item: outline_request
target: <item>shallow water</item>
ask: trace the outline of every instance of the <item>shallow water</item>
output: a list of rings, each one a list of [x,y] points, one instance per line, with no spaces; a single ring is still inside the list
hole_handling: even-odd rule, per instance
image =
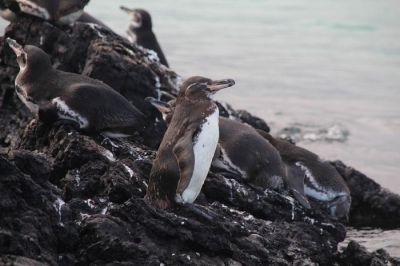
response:
[[[152,13],[154,30],[172,69],[184,77],[201,75],[216,79],[233,78],[236,82],[235,86],[218,93],[217,99],[227,102],[240,109],[246,109],[267,121],[274,134],[289,134],[297,140],[298,144],[330,160],[338,159],[362,172],[393,192],[400,193],[400,180],[397,176],[400,169],[400,1],[386,0],[324,0],[320,1],[270,0],[233,1],[223,0],[166,0],[162,1],[148,0],[120,0],[117,4],[111,1],[97,0],[90,3],[86,10],[123,36],[129,18],[119,9],[119,5],[147,9]],[[393,255],[400,256],[400,231],[360,231],[350,230],[348,238],[359,240],[370,250],[384,247]],[[0,20],[0,34],[7,23]]]

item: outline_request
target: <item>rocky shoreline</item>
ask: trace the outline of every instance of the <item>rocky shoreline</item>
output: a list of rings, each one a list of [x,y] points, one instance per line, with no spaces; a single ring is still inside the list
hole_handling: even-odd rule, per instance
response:
[[[1,102],[0,117],[0,237],[0,263],[15,265],[268,265],[400,265],[400,260],[389,256],[383,249],[371,254],[353,240],[343,252],[338,252],[337,244],[345,239],[346,226],[331,218],[312,201],[313,210],[306,210],[291,198],[271,191],[264,192],[256,191],[243,183],[210,173],[197,202],[209,214],[208,218],[186,209],[177,209],[172,212],[156,211],[143,200],[152,163],[156,152],[154,148],[161,139],[165,127],[158,111],[145,101],[146,97],[156,97],[162,91],[175,95],[180,79],[176,73],[159,64],[153,52],[135,46],[111,32],[93,24],[77,23],[71,27],[56,27],[37,18],[22,18],[6,29],[5,37],[10,37],[21,43],[39,46],[52,57],[54,68],[90,76],[103,81],[120,93],[149,117],[156,125],[152,143],[144,143],[139,137],[112,141],[99,135],[85,136],[68,126],[54,127],[37,121],[15,95],[13,82],[19,70],[11,50],[1,38],[0,57]],[[349,225],[355,227],[376,227],[391,229],[400,228],[400,197],[382,188],[369,178],[339,161],[331,162],[343,177],[351,190],[352,202]],[[234,117],[257,128],[268,130],[268,124],[245,111],[236,111],[228,106],[220,104],[221,114]]]

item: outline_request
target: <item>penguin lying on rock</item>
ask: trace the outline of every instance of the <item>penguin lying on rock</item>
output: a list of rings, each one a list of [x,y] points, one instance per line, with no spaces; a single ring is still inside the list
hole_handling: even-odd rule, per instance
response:
[[[219,117],[219,137],[217,149],[212,162],[212,170],[226,176],[232,177],[235,179],[243,179],[250,185],[256,188],[264,190],[268,188],[281,192],[285,191],[287,185],[289,184],[289,188],[293,193],[296,199],[306,208],[310,208],[310,204],[304,194],[304,190],[300,189],[294,189],[290,186],[293,182],[288,181],[286,176],[285,167],[277,150],[251,127],[237,121],[223,117]],[[175,103],[174,99],[168,103],[159,101],[154,98],[149,97],[145,99],[158,109],[163,114],[163,118],[168,126],[174,117]]]
[[[152,22],[150,14],[146,11],[142,9],[130,9],[126,7],[122,6],[120,7],[123,11],[127,12],[130,17],[130,22],[127,30],[128,38],[131,43],[135,43],[147,49],[153,50],[157,54],[161,64],[169,68],[169,66],[160,46],[155,35],[152,30]]]
[[[330,163],[317,155],[305,149],[295,145],[287,141],[278,139],[273,137],[268,133],[258,129],[257,132],[270,142],[278,151],[288,171],[288,180],[295,180],[294,186],[300,189],[304,189],[305,194],[309,197],[313,198],[325,203],[327,208],[332,216],[339,218],[347,218],[350,208],[351,202],[351,198],[349,189],[342,177]]]
[[[40,120],[44,122],[59,124],[68,123],[75,125],[83,131],[90,134],[95,133],[102,133],[109,137],[126,137],[132,135],[136,132],[144,132],[149,123],[141,112],[121,95],[103,82],[84,76],[72,73],[69,73],[53,69],[50,59],[46,53],[36,46],[29,45],[21,46],[15,40],[7,38],[8,43],[17,56],[17,61],[19,65],[20,69],[15,81],[15,87],[17,95],[30,110],[38,115]]]
[[[167,209],[177,205],[183,205],[186,203],[193,203],[199,194],[210,168],[211,162],[213,158],[219,137],[219,130],[218,123],[219,111],[216,105],[212,100],[214,94],[219,90],[235,85],[234,81],[230,79],[218,80],[214,81],[210,79],[196,76],[185,80],[181,86],[176,102],[176,106],[168,128],[161,143],[151,170],[148,187],[145,197],[146,201],[156,208],[161,209]]]
[[[83,11],[84,7],[88,4],[89,0],[14,0],[14,4],[9,4],[10,9],[0,4],[0,16],[7,20],[12,22],[17,20],[18,16],[22,13],[29,14],[60,25],[64,25],[72,23],[76,21],[98,24],[105,28],[109,29],[111,32],[111,29],[102,22]]]

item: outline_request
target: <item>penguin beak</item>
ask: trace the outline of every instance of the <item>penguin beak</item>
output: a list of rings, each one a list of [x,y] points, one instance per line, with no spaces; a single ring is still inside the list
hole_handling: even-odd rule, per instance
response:
[[[128,13],[132,12],[132,10],[124,6],[120,6],[120,9]]]
[[[210,85],[207,85],[207,88],[211,91],[218,91],[225,88],[233,86],[235,83],[235,81],[231,79],[224,79],[222,80],[218,80],[212,81]]]
[[[16,42],[16,41],[10,38],[7,38],[6,40],[9,45],[13,51],[14,51],[17,56],[17,57],[23,54],[25,54],[25,53],[22,46]]]
[[[170,113],[172,108],[171,107],[169,104],[158,100],[152,97],[148,97],[144,99],[158,109],[161,113],[166,114]]]

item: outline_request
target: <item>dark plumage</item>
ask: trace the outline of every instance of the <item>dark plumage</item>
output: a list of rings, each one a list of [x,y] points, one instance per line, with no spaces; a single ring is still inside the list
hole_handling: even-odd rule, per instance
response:
[[[273,146],[249,126],[228,118],[223,117],[219,117],[219,137],[217,150],[212,163],[213,170],[224,175],[232,176],[239,179],[244,179],[253,186],[263,189],[267,188],[281,191],[286,187],[287,181],[285,168],[279,154]],[[165,122],[169,124],[174,115],[175,100],[165,103],[152,98],[146,98],[146,100],[153,104],[163,115]],[[289,186],[295,196],[304,207],[311,208],[305,196],[303,190],[297,191]]]
[[[320,201],[326,202],[328,208],[332,216],[342,218],[347,217],[350,209],[351,199],[349,188],[341,176],[329,162],[324,160],[317,155],[305,149],[280,139],[274,138],[266,132],[259,130],[257,131],[272,144],[278,151],[288,170],[288,180],[297,183],[296,187],[304,188],[305,194]]]
[[[95,23],[111,31],[113,31],[102,22],[85,12],[83,12],[84,7],[88,4],[89,0],[15,0],[14,4],[0,5],[0,16],[9,21],[16,21],[21,12],[35,16],[59,24],[68,24],[77,21],[88,23]]]
[[[6,13],[2,14],[2,17],[8,20],[15,20],[17,16],[20,12],[32,15],[46,20],[53,21],[60,24],[66,24],[71,23],[75,21],[82,15],[83,9],[87,4],[90,0],[16,0],[15,3],[10,4],[8,8],[1,7]],[[10,16],[11,12],[14,15]]]
[[[27,45],[23,48],[12,39],[7,38],[7,42],[17,55],[17,61],[20,67],[20,71],[15,81],[16,91],[21,100],[34,112],[38,113],[40,120],[52,123],[62,121],[69,121],[77,125],[84,131],[88,133],[101,132],[111,137],[125,136],[131,135],[135,132],[144,130],[145,122],[143,114],[125,99],[125,98],[103,82],[89,78],[89,77],[71,73],[63,72],[52,68],[49,57],[38,47]]]
[[[169,66],[155,35],[152,30],[152,22],[150,14],[146,11],[142,9],[131,9],[121,6],[121,9],[127,12],[130,17],[130,22],[127,31],[128,37],[131,42],[139,45],[147,49],[153,50],[157,54],[161,64],[165,65],[165,66],[169,67]]]
[[[213,81],[207,78],[199,77],[191,77],[182,84],[180,90],[177,100],[174,115],[158,150],[151,172],[147,192],[145,198],[150,204],[159,209],[166,209],[172,207],[176,204],[191,203],[197,198],[208,172],[216,147],[218,139],[218,108],[211,99],[214,93],[219,90],[234,85],[234,80],[228,80]]]

